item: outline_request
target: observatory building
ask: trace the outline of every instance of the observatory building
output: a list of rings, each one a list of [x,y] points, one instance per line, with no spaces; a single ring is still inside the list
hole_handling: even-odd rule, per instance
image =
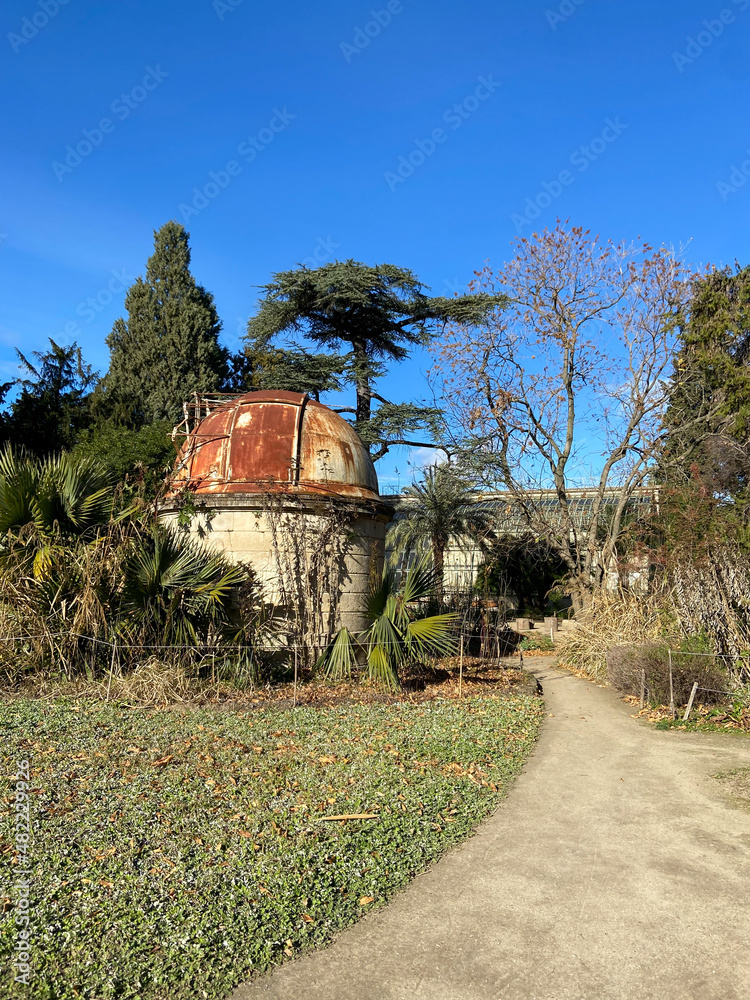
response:
[[[315,610],[328,615],[329,625],[358,631],[367,625],[362,608],[371,583],[382,573],[386,528],[393,515],[393,507],[379,497],[376,472],[368,452],[352,426],[338,414],[304,394],[282,391],[249,393],[232,398],[204,396],[185,406],[185,421],[174,433],[186,435],[172,478],[171,502],[162,511],[165,520],[177,520],[181,496],[193,496],[197,510],[189,530],[235,562],[250,563],[264,585],[266,598],[281,605],[315,598],[326,606]]]

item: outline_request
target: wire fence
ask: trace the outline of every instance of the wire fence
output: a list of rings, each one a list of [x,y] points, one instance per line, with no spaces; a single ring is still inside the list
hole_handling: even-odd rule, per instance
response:
[[[696,695],[700,692],[725,698],[734,698],[748,691],[750,684],[750,654],[730,654],[686,651],[669,647],[665,651],[667,658],[667,678],[670,713],[673,719],[677,716],[678,689],[690,693],[681,703],[685,705],[683,721],[688,721],[694,706]],[[638,679],[640,688],[639,707],[641,711],[655,693],[655,688],[661,689],[661,678],[653,676],[644,664],[639,671]],[[690,658],[699,658],[707,663],[705,668],[688,666]],[[607,663],[608,673],[611,677],[609,655],[612,651],[607,649],[601,653]],[[728,685],[717,687],[711,680],[728,680]]]
[[[295,703],[298,681],[312,675],[320,655],[335,638],[327,633],[305,635],[303,640],[291,634],[278,633],[271,642],[238,643],[217,638],[213,641],[182,643],[161,643],[133,641],[124,637],[104,637],[88,635],[70,630],[65,632],[33,633],[2,637],[0,641],[5,645],[4,659],[16,661],[28,657],[36,643],[44,647],[47,663],[68,680],[83,678],[93,683],[106,682],[106,697],[108,701],[114,682],[141,669],[145,676],[149,667],[178,668],[187,676],[205,681],[212,686],[229,679],[240,686],[255,687],[261,678],[261,670],[273,663],[277,680],[293,680]],[[459,688],[463,688],[464,658],[476,657],[498,661],[515,652],[513,635],[502,622],[483,620],[479,622],[458,621],[452,634],[450,648],[446,655],[459,657]],[[440,660],[440,655],[415,642],[411,648],[416,660]],[[399,639],[377,641],[380,649],[404,651],[404,641]],[[367,652],[368,638],[361,635],[358,642],[360,650]]]
[[[298,683],[312,674],[315,661],[332,640],[330,634],[308,635],[302,640],[291,634],[277,636],[271,643],[236,643],[223,641],[184,643],[143,643],[117,637],[105,638],[68,631],[52,633],[35,633],[0,637],[0,644],[15,644],[14,656],[24,657],[24,647],[37,642],[46,643],[56,639],[77,643],[75,673],[107,683],[106,697],[108,701],[113,682],[143,665],[156,664],[178,667],[195,678],[201,678],[213,685],[229,679],[254,687],[259,679],[261,665],[273,661],[288,681],[293,678],[295,703]],[[466,616],[458,623],[453,635],[453,657],[457,657],[459,694],[464,689],[464,659],[476,658],[498,662],[517,656],[519,666],[524,667],[523,639],[531,637],[510,627],[501,612],[495,615]],[[668,660],[669,710],[674,719],[677,713],[675,677],[678,672],[684,689],[686,659],[699,658],[712,665],[720,665],[730,683],[730,690],[701,682],[701,669],[694,669],[683,718],[688,721],[699,692],[731,699],[750,684],[750,655],[691,652],[669,648],[666,652]],[[645,667],[640,670],[640,709],[654,694]],[[403,642],[383,640],[377,645],[403,649]],[[549,632],[553,650],[556,634],[553,627]],[[609,651],[601,651],[606,660]],[[368,647],[365,638],[361,646]],[[69,680],[74,674],[66,672]]]

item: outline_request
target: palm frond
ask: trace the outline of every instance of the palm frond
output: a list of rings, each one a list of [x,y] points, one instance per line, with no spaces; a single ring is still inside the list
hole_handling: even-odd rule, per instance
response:
[[[405,605],[429,598],[434,590],[436,574],[429,554],[425,554],[420,560],[410,567],[405,576],[402,587],[402,595]]]
[[[409,622],[405,637],[407,647],[411,653],[415,651],[422,655],[441,656],[451,655],[456,650],[456,631],[461,617],[455,613],[444,613]]]
[[[326,679],[335,681],[348,680],[352,677],[352,670],[356,661],[356,651],[358,644],[353,635],[344,627],[339,631],[334,639],[323,652],[316,663],[314,669],[316,671],[323,671]]]
[[[380,580],[370,591],[365,600],[365,613],[367,617],[373,620],[378,618],[385,613],[388,602],[396,592],[395,575],[391,569],[386,568]]]

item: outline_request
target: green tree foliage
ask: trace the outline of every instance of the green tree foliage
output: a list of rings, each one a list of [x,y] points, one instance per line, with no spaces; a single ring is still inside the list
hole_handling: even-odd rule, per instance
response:
[[[394,690],[400,686],[399,671],[407,662],[433,656],[445,656],[455,652],[455,632],[459,617],[455,612],[417,618],[409,608],[415,604],[428,600],[435,590],[435,574],[428,556],[411,567],[399,589],[392,571],[386,569],[380,582],[373,587],[367,599],[365,610],[371,624],[364,632],[355,635],[343,627],[322,655],[316,666],[332,679],[349,678],[359,657],[366,658],[368,678]]]
[[[26,376],[2,387],[6,392],[14,384],[20,386],[21,390],[4,419],[4,433],[7,440],[38,456],[43,456],[72,447],[81,431],[89,422],[89,395],[98,377],[84,361],[80,347],[75,343],[68,347],[61,346],[50,339],[50,350],[43,352],[32,352],[33,361],[16,351]]]
[[[310,352],[302,349],[284,349],[257,340],[247,342],[246,355],[250,372],[249,382],[253,390],[305,392],[318,401],[322,393],[342,391],[346,365],[344,359],[336,355]]]
[[[197,284],[190,270],[191,257],[188,233],[177,222],[169,221],[155,233],[155,249],[147,264],[145,278],[139,277],[128,291],[125,300],[127,319],[117,319],[107,341],[111,356],[110,367],[103,384],[103,409],[110,416],[129,427],[136,428],[159,421],[177,422],[181,416],[181,403],[195,392],[223,391],[230,375],[229,354],[217,341],[221,326],[211,294]]]
[[[105,466],[117,482],[129,481],[135,484],[142,483],[148,495],[157,492],[168,470],[173,466],[175,459],[175,449],[171,439],[172,422],[163,420],[135,429],[118,425],[112,422],[105,422],[83,431],[73,451],[74,457],[97,459]]]
[[[497,595],[513,592],[518,610],[539,613],[545,610],[549,591],[566,575],[567,567],[553,547],[545,540],[530,534],[520,535],[503,534],[493,538],[488,547],[484,563],[479,572],[477,587],[481,592]]]
[[[358,432],[378,459],[395,444],[430,445],[410,440],[408,436],[423,428],[434,434],[440,413],[434,408],[392,403],[375,390],[375,383],[385,374],[387,362],[405,361],[411,348],[425,345],[444,322],[479,323],[499,300],[481,293],[454,298],[430,297],[412,271],[389,264],[370,266],[351,260],[327,264],[315,269],[303,268],[277,273],[265,287],[258,314],[248,322],[247,351],[254,364],[254,385],[262,387],[293,387],[316,394],[350,384],[357,390],[353,412]],[[289,334],[325,350],[324,354],[312,354],[297,340],[283,348],[273,345],[274,338]]]
[[[667,432],[665,451],[660,464],[660,479],[673,486],[687,483],[698,474],[702,487],[737,498],[746,494],[750,483],[750,266],[744,268],[713,270],[695,279],[689,304],[682,317],[679,348],[675,360],[665,424]]]
[[[445,552],[450,542],[470,539],[477,541],[487,532],[488,520],[486,512],[475,504],[476,496],[470,484],[449,463],[429,467],[425,472],[423,480],[404,489],[396,520],[389,531],[389,540],[397,552],[415,548],[429,547],[435,571],[435,597],[441,605],[443,600]]]

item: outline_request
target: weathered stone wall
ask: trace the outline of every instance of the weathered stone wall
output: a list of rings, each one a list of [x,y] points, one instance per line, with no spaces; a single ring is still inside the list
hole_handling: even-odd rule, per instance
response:
[[[328,592],[319,594],[323,615],[327,614],[332,597],[336,607],[335,624],[356,632],[365,629],[369,623],[363,613],[364,602],[373,580],[379,579],[383,568],[385,552],[385,537],[391,511],[386,506],[364,503],[331,504],[316,497],[297,497],[290,501],[285,498],[235,494],[204,497],[208,513],[196,513],[189,530],[191,535],[226,554],[231,561],[251,564],[263,585],[265,599],[275,604],[283,603],[283,594],[304,585],[304,581],[288,579],[290,564],[320,568],[322,557],[328,558],[331,578]],[[166,508],[161,515],[166,522],[176,523],[177,512]],[[327,556],[317,549],[327,540]]]

